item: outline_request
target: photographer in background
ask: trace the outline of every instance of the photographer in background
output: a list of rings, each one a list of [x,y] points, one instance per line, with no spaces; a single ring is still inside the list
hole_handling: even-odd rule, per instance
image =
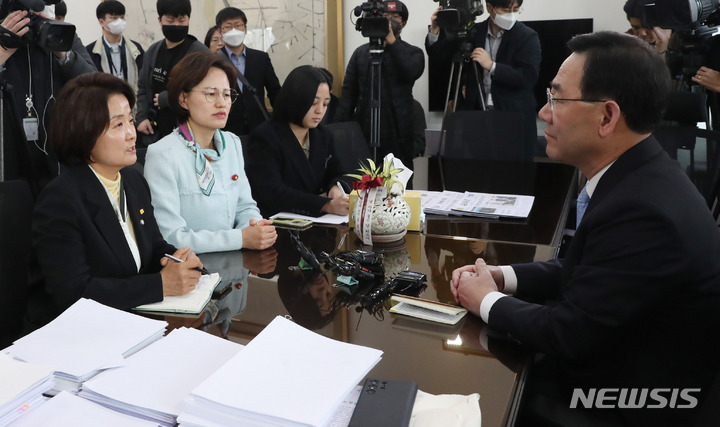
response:
[[[18,0],[1,0],[0,5],[0,32],[0,80],[5,98],[3,119],[5,180],[22,179],[28,181],[36,195],[59,171],[58,162],[47,139],[46,129],[49,125],[50,113],[54,104],[54,96],[67,81],[81,74],[96,71],[88,62],[78,58],[79,54],[73,50],[52,52],[38,45],[34,26],[30,23],[32,14],[39,15],[36,19],[47,19],[44,14],[27,10]],[[45,5],[55,3],[51,0],[46,0]],[[53,25],[63,26],[58,22]]]
[[[533,90],[538,78],[541,58],[541,46],[537,33],[517,20],[524,0],[486,0],[487,10],[489,18],[475,25],[468,35],[473,47],[470,59],[480,67],[479,77],[486,106],[488,110],[511,111],[521,113],[523,117],[522,124],[525,142],[525,160],[532,160],[537,142],[536,103]],[[429,61],[444,64],[449,68],[455,54],[459,49],[458,38],[448,34],[437,25],[437,10],[432,16],[426,43]],[[464,101],[458,106],[465,110],[474,110],[483,108],[474,75],[469,68],[464,77]]]
[[[422,50],[402,40],[400,35],[408,20],[409,13],[405,4],[400,1],[384,2],[384,15],[389,21],[390,30],[383,41],[382,63],[381,67],[380,144],[377,151],[377,160],[391,152],[406,165],[412,165],[413,143],[413,101],[412,90],[415,82],[424,72],[425,60]],[[335,118],[337,122],[356,120],[360,123],[366,140],[370,141],[371,125],[370,92],[372,88],[370,81],[371,51],[369,42],[357,48],[349,61],[343,83],[342,92]]]
[[[665,57],[671,33],[671,29],[665,29],[658,27],[644,27],[641,20],[642,14],[642,9],[647,0],[628,0],[623,8],[631,27],[626,33],[637,37],[650,44],[657,53]]]

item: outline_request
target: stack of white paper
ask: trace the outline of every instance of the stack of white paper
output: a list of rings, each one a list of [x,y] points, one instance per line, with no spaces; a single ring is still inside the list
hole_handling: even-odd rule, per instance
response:
[[[104,371],[92,379],[84,383],[79,395],[90,400],[118,411],[168,426],[173,426],[180,411],[183,399],[204,380],[222,366],[244,347],[195,329],[180,328],[172,331],[169,335],[127,359],[125,366]]]
[[[24,415],[11,424],[10,427],[31,427],[42,426],[65,427],[157,427],[156,423],[151,422],[116,412],[66,392],[61,392],[38,408]]]
[[[453,214],[457,214],[471,216],[492,218],[496,219],[500,217],[523,218],[528,217],[534,202],[534,196],[503,194],[495,194],[466,192],[461,198],[457,199],[452,207]]]
[[[451,214],[455,214],[451,208],[463,197],[463,193],[450,191],[443,191],[442,193],[431,195],[427,200],[423,202],[423,211],[427,214],[447,215]]]
[[[182,426],[240,425],[245,426],[324,426],[328,423],[343,399],[380,360],[382,352],[374,349],[336,341],[309,331],[282,317],[277,317],[240,352],[214,374],[195,389],[185,403],[184,411],[178,419]]]
[[[53,387],[53,369],[47,366],[31,364],[16,360],[5,354],[0,354],[0,425],[5,425],[41,404],[46,400],[42,395]]]
[[[78,389],[80,384],[104,369],[124,365],[124,358],[143,348],[163,336],[167,322],[149,319],[109,307],[88,299],[80,299],[49,324],[18,340],[7,350],[8,354],[15,358],[23,361],[51,366],[55,371],[56,383],[55,390],[70,389]]]

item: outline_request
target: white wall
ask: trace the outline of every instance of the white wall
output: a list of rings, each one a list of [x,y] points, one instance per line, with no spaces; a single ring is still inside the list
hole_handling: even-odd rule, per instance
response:
[[[629,27],[622,8],[626,0],[525,0],[520,18],[527,21],[564,19],[593,18],[595,30],[606,30],[625,31]],[[404,0],[409,10],[409,20],[402,36],[404,40],[424,50],[424,42],[430,18],[438,3],[431,0]],[[94,15],[98,0],[66,0],[68,11],[67,21],[76,25],[78,34],[86,44],[98,38],[101,31]],[[355,29],[350,19],[354,7],[361,4],[363,0],[343,0],[344,14],[344,29],[343,34],[345,62],[347,63],[353,51],[359,46],[367,41]],[[427,72],[415,83],[414,95],[427,109],[428,99],[428,79]],[[200,22],[201,13],[194,13],[190,32],[201,40],[204,36],[204,30],[212,23]],[[124,0],[127,10],[154,9],[156,0]],[[158,24],[154,22],[128,22],[128,33],[142,32],[142,28]],[[440,129],[441,113],[428,113],[428,128]],[[194,11],[199,7],[210,8],[220,6],[216,0],[193,0]],[[327,35],[332,38],[337,35]],[[485,15],[477,19],[484,19]]]
[[[523,11],[519,19],[529,21],[567,19],[593,18],[595,31],[601,30],[626,31],[629,27],[622,8],[626,0],[525,0],[522,7]],[[424,42],[431,16],[439,4],[433,0],[403,0],[409,11],[409,18],[408,23],[402,33],[403,40],[424,50]],[[355,29],[348,21],[354,7],[360,4],[362,0],[344,0],[345,17],[344,34],[344,50],[346,63],[356,48],[367,41]],[[425,73],[416,83],[414,89],[414,96],[427,110],[428,100],[428,76],[426,67]],[[427,113],[427,120],[428,128],[439,129],[441,125],[442,113]],[[482,21],[488,15],[483,15],[477,19]],[[445,86],[447,82],[439,82]]]

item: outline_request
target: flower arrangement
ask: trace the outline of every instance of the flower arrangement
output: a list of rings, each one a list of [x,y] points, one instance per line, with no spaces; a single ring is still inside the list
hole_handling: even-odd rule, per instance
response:
[[[383,186],[387,188],[387,192],[392,195],[399,195],[403,193],[404,188],[401,182],[396,178],[398,174],[404,170],[403,168],[396,168],[391,158],[385,158],[382,165],[377,165],[373,160],[368,158],[365,163],[361,162],[358,171],[361,174],[347,174],[350,178],[354,178],[358,181],[353,182],[353,190],[368,189]],[[399,191],[393,188],[396,184],[398,185]]]

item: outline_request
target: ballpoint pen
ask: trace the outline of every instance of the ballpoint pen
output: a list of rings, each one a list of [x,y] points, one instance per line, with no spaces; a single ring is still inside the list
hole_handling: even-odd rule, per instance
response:
[[[347,195],[343,187],[339,181],[337,181],[336,184],[340,190],[342,194],[343,197]]]
[[[165,254],[164,256],[176,262],[180,263],[184,263],[185,261],[181,259],[169,254]],[[209,275],[211,274],[208,270],[203,267],[194,267],[193,269],[198,271],[205,275]]]

